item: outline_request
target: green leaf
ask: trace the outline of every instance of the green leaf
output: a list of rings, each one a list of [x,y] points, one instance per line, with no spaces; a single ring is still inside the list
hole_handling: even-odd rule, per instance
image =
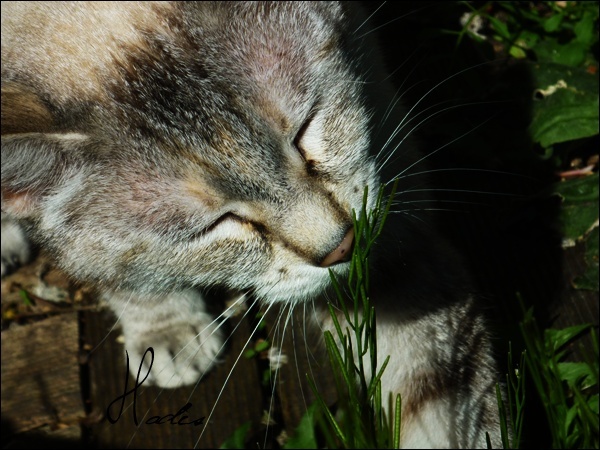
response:
[[[558,372],[560,379],[567,382],[570,387],[576,387],[581,380],[582,384],[579,389],[584,389],[593,385],[593,379],[594,375],[592,369],[587,363],[581,362],[577,363],[573,362],[561,362],[557,364]]]
[[[261,352],[268,349],[270,346],[270,342],[266,340],[262,340],[262,341],[257,342],[254,348],[255,351],[257,352]]]
[[[347,439],[338,424],[336,420],[327,406],[323,398],[317,389],[313,379],[307,375],[307,379],[312,390],[315,395],[317,403],[320,407],[321,411],[325,414],[327,421],[331,427],[333,432],[342,443],[343,448],[347,448]]]
[[[393,441],[393,449],[399,449],[400,447],[401,422],[402,408],[401,394],[397,394],[396,398],[396,402],[394,414],[393,418],[394,422],[393,428],[394,432]]]
[[[560,26],[564,16],[561,14],[555,14],[543,21],[543,27],[546,32],[553,32],[557,30]]]
[[[582,19],[575,25],[574,30],[577,40],[588,47],[592,45],[597,39],[597,33],[594,32],[594,26],[598,16],[597,11],[595,15],[592,11],[586,11],[584,14]]]
[[[516,45],[512,45],[509,50],[509,54],[513,57],[517,59],[522,59],[526,58],[527,55],[525,51],[520,47]]]
[[[530,65],[534,90],[532,94],[534,99],[532,106],[532,120],[529,129],[532,140],[539,143],[546,148],[554,144],[596,135],[599,131],[598,94],[598,78],[581,68],[572,68],[552,63],[538,63]]]
[[[595,395],[590,396],[588,400],[588,405],[593,412],[597,415],[599,414],[599,394],[595,394]]]
[[[329,331],[325,331],[324,335],[325,341],[332,367],[336,370],[338,374],[341,374],[344,379],[345,383],[349,388],[354,386],[354,379],[350,375],[347,370],[343,359],[332,335]]]
[[[307,410],[293,434],[283,446],[283,449],[314,449],[318,448],[315,432],[316,414],[318,404],[314,402]]]
[[[257,330],[262,330],[266,327],[266,323],[264,319],[264,317],[262,317],[262,313],[260,316],[257,314],[257,317],[260,317],[258,325],[257,326]]]
[[[538,43],[534,49],[537,59],[541,63],[554,63],[575,68],[581,66],[586,59],[589,50],[589,46],[579,41],[572,41],[565,44],[561,44],[554,38],[546,38]]]
[[[509,41],[511,40],[511,36],[507,26],[505,23],[492,16],[487,16],[488,19],[492,25],[493,29],[505,40]]]
[[[574,326],[561,329],[546,329],[544,332],[544,338],[546,351],[550,354],[553,354],[570,341],[591,327],[590,323]]]
[[[598,204],[600,196],[598,183],[599,178],[597,173],[590,176],[582,178],[569,180],[564,181],[555,185],[555,192],[562,200],[560,215],[563,231],[564,238],[571,241],[571,245],[583,239],[593,229],[599,218],[599,209]],[[597,241],[591,241],[590,247],[595,246],[597,252]],[[590,251],[590,258],[594,259],[593,248]],[[597,265],[597,253],[595,259]]]
[[[508,429],[507,412],[502,397],[500,386],[497,382],[495,386],[496,393],[499,416],[500,421],[501,437],[503,448],[511,448],[508,441],[509,437]],[[490,444],[492,443],[489,439],[489,435],[486,431],[487,436],[488,448],[492,448]]]
[[[262,378],[262,384],[263,386],[267,386],[271,384],[272,374],[272,373],[270,369],[266,369],[263,371]]]
[[[565,435],[568,436],[573,434],[570,430],[573,423],[574,419],[576,419],[578,411],[576,407],[572,407],[567,410],[564,420]]]
[[[33,304],[27,292],[23,289],[19,290],[19,295],[21,298],[24,305],[29,306],[33,306]]]
[[[536,33],[530,30],[523,30],[520,34],[518,40],[517,39],[518,44],[528,49],[530,49],[534,47],[540,39],[540,36]]]
[[[251,424],[250,420],[240,427],[221,445],[220,449],[238,449],[245,448],[245,439],[248,431],[250,428]]]
[[[389,361],[390,357],[389,354],[384,361],[377,375],[377,376],[372,378],[367,392],[367,398],[371,398],[373,396],[376,389],[378,385],[379,384],[384,371]]]
[[[563,203],[588,202],[597,202],[599,198],[598,175],[597,173],[590,176],[566,181],[560,183],[556,185],[555,192],[563,199]]]

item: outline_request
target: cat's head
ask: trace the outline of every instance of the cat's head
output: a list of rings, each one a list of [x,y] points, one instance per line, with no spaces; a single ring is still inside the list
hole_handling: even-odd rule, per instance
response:
[[[266,301],[298,301],[315,296],[329,284],[329,268],[341,274],[348,270],[344,253],[351,240],[352,211],[361,209],[364,185],[374,193],[379,182],[370,148],[372,97],[370,54],[355,31],[360,22],[339,5],[316,2],[221,4],[194,2],[179,4],[49,4],[27,7],[25,3],[2,10],[2,209],[31,222],[39,241],[55,253],[60,264],[74,276],[118,288],[155,292],[191,286],[220,285],[240,290],[250,289]]]

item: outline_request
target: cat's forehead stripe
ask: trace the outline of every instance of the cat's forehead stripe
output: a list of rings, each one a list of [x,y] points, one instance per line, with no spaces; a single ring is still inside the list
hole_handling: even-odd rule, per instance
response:
[[[206,206],[213,209],[217,209],[224,203],[224,199],[216,192],[212,189],[206,181],[199,179],[199,174],[195,173],[182,183],[186,193],[201,201]]]

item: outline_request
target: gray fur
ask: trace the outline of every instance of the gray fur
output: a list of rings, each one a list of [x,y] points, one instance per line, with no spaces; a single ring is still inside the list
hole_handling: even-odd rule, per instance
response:
[[[61,267],[77,279],[98,285],[123,327],[127,349],[139,359],[147,346],[155,347],[157,367],[164,367],[152,380],[161,387],[192,384],[215,363],[223,338],[194,288],[220,287],[251,293],[265,303],[319,301],[330,287],[329,268],[341,277],[348,273],[347,262],[321,268],[321,262],[336,249],[352,225],[352,210],[360,211],[364,186],[369,185],[371,206],[379,184],[422,158],[409,139],[380,173],[374,157],[406,113],[397,105],[384,121],[393,92],[371,36],[354,32],[364,19],[355,6],[335,3],[222,3],[82,2],[70,3],[2,2],[2,210],[26,226],[33,240],[50,251]],[[378,311],[381,359],[393,355],[383,381],[384,391],[401,392],[406,403],[402,440],[405,446],[485,447],[485,430],[498,440],[494,385],[496,379],[489,338],[458,259],[431,227],[416,226],[398,215],[391,219],[374,257],[375,303]],[[4,244],[5,217],[3,213],[2,274],[11,254],[22,252]],[[316,309],[315,323],[330,327],[327,310]],[[183,349],[180,359],[169,357]]]

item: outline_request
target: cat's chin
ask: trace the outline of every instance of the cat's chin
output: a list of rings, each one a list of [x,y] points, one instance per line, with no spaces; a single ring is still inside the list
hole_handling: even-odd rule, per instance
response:
[[[309,266],[289,270],[272,277],[265,277],[264,281],[256,286],[253,291],[254,295],[264,303],[281,303],[296,304],[313,301],[323,295],[331,288],[332,284],[330,271],[339,279],[344,278],[348,274],[350,263],[345,261],[330,268],[324,268]]]

